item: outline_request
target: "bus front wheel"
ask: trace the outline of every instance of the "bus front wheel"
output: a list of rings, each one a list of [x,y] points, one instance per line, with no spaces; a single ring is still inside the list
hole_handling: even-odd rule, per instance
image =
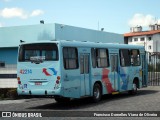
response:
[[[93,101],[95,102],[99,102],[101,100],[102,94],[101,86],[97,83],[95,83],[93,90]]]

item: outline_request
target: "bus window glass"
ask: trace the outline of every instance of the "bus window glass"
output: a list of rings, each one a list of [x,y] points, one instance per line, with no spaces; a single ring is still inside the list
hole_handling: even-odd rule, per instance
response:
[[[45,59],[48,60],[53,60],[51,59],[55,60],[56,58],[56,51],[48,51],[50,50],[46,51],[48,50],[44,51],[43,49],[42,54],[42,56],[45,56]]]
[[[120,52],[120,63],[122,67],[129,66],[131,65],[130,57],[130,53],[128,49],[121,49]]]
[[[25,60],[30,60],[30,58],[36,56],[40,56],[40,52],[37,50],[26,50],[25,53]]]
[[[97,58],[97,67],[101,68],[108,67],[109,66],[108,59],[108,50],[106,49],[98,49],[96,50]]]
[[[93,68],[96,68],[96,53],[94,48],[92,48],[91,51],[92,63]]]
[[[77,69],[78,67],[78,52],[76,48],[72,47],[64,47],[63,50],[63,54],[64,64],[64,68],[67,69]]]
[[[31,61],[31,58],[38,57],[43,57],[45,61],[54,61],[58,60],[58,48],[56,44],[54,43],[36,43],[38,44],[34,43],[36,44],[25,44],[21,46],[20,45],[19,54],[19,61],[22,62],[26,62]]]
[[[139,66],[140,64],[140,57],[139,50],[131,50],[131,64],[134,66]]]

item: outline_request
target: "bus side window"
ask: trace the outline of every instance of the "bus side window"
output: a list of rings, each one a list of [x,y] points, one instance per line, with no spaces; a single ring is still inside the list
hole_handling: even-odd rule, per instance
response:
[[[63,54],[64,68],[67,69],[77,69],[78,67],[78,53],[77,48],[73,47],[64,47],[63,50]]]
[[[120,63],[122,67],[129,66],[131,65],[130,52],[128,49],[122,49],[118,52],[120,52]]]
[[[97,67],[102,68],[110,66],[109,65],[108,52],[108,50],[106,49],[96,49],[97,63]]]
[[[139,66],[140,64],[140,54],[139,50],[133,49],[135,50],[131,50],[131,62],[132,66]]]
[[[96,52],[94,48],[92,48],[91,51],[92,64],[93,68],[96,68]]]

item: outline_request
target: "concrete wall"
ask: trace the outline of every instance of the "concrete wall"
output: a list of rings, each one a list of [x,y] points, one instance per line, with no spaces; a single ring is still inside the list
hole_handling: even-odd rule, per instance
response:
[[[124,43],[124,39],[122,34],[110,33],[109,32],[93,30],[84,28],[77,27],[65,25],[59,24],[55,24],[55,38],[58,40],[69,40],[86,41],[96,42],[113,43]]]
[[[18,84],[17,86],[17,79],[13,78],[3,79],[0,78],[0,88],[17,88]]]
[[[17,58],[18,48],[16,47],[14,48],[0,48],[0,61],[5,61],[6,64],[17,64]]]
[[[0,88],[16,88],[17,86],[17,80],[16,76],[17,72],[17,65],[15,64],[6,64],[5,67],[0,68]]]
[[[55,33],[55,24],[41,24],[37,25],[33,25],[23,26],[7,27],[4,27],[0,28],[0,48],[3,47],[18,47],[18,46],[20,42],[20,40],[25,40],[23,41],[30,42],[40,40],[50,40],[54,39]]]

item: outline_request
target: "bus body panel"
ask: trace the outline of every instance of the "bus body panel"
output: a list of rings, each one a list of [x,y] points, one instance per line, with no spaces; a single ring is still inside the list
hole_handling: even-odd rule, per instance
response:
[[[82,48],[78,48],[78,52],[79,64],[78,68],[80,69],[73,69],[67,70],[63,68],[62,67],[64,82],[64,97],[69,97],[78,98],[86,96],[90,96],[91,94],[91,88],[90,90],[91,82],[91,76],[90,78],[91,73],[90,70],[91,72],[90,56],[89,51],[90,53],[90,49],[81,47]]]
[[[81,80],[80,82],[81,76],[79,74],[79,70],[63,70],[63,86],[64,92],[63,90],[64,94],[64,97],[70,97],[79,98],[80,96],[80,92],[81,88],[80,83],[81,85]]]
[[[18,90],[22,92],[21,94],[29,94],[29,91],[31,91],[32,95],[45,95],[45,92],[46,90],[48,95],[54,95],[52,94],[58,92],[57,94],[59,94],[59,92],[58,89],[61,88],[60,82],[59,84],[56,84],[57,76],[60,76],[59,66],[58,62],[53,62],[37,64],[31,63],[26,62],[28,63],[19,64],[18,67],[17,71],[21,81],[22,82],[19,88],[22,88]]]

